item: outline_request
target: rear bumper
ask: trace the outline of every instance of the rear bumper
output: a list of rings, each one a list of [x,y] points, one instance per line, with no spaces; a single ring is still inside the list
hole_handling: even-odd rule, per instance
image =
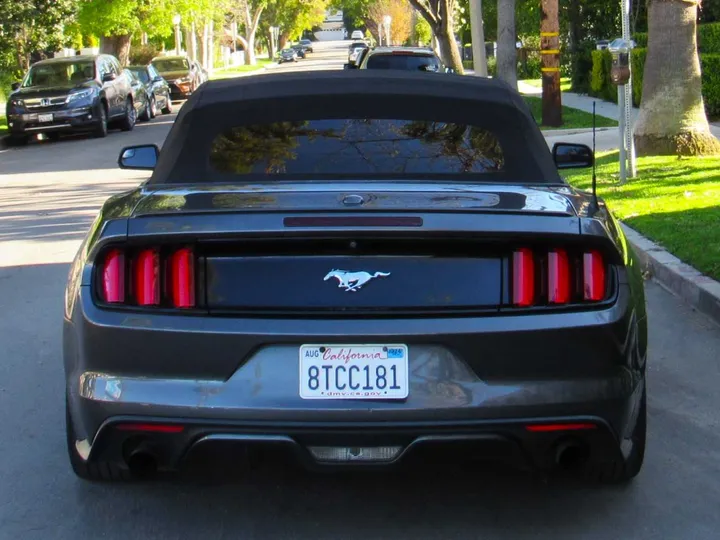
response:
[[[170,91],[171,99],[176,100],[180,100],[189,98],[192,94],[192,83],[183,84],[182,86],[175,83],[170,83]]]
[[[392,467],[420,463],[455,463],[476,460],[494,460],[533,470],[549,470],[557,467],[558,450],[565,445],[572,444],[587,450],[587,459],[591,464],[623,460],[621,445],[610,427],[600,417],[574,417],[433,423],[367,423],[359,424],[325,423],[270,423],[214,422],[173,418],[171,424],[163,423],[163,418],[113,417],[103,424],[90,449],[87,459],[91,461],[108,461],[124,467],[129,455],[138,448],[153,455],[160,470],[178,470],[187,462],[208,461],[221,454],[240,457],[267,456],[294,461],[309,469],[320,469],[354,467]],[[318,455],[319,451],[348,447],[353,456],[349,459],[334,460]],[[559,424],[588,426],[584,429],[534,432],[527,427]],[[378,460],[362,459],[362,455],[377,448],[389,449],[388,455]],[[154,433],[146,431],[148,425],[174,426],[183,431],[169,433]],[[142,431],[132,431],[139,422]]]
[[[204,446],[281,446],[307,462],[308,445],[386,445],[402,434],[403,457],[432,442],[440,435],[492,447],[497,443],[519,450],[536,465],[547,464],[547,446],[558,444],[559,434],[528,433],[524,426],[529,422],[589,420],[599,427],[586,435],[602,459],[613,459],[632,431],[644,384],[645,346],[638,343],[639,325],[624,284],[615,303],[602,310],[538,315],[404,319],[279,319],[135,314],[100,309],[92,303],[89,287],[82,286],[71,317],[64,325],[64,356],[70,409],[76,436],[92,459],[118,459],[128,433],[113,434],[113,423],[158,421],[182,424],[182,434],[157,434],[153,440],[167,440],[166,468],[174,468],[186,455]],[[409,397],[403,401],[302,400],[299,396],[298,349],[302,343],[403,343],[409,346]]]
[[[25,114],[13,114],[8,117],[9,130],[12,135],[29,135],[41,133],[58,132],[86,131],[94,128],[97,123],[97,119],[91,107],[87,106],[74,109],[55,111],[48,113],[53,115],[53,122],[39,122],[37,113]]]

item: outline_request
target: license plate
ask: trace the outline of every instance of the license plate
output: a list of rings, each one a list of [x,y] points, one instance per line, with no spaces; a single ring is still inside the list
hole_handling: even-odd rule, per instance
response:
[[[406,345],[313,345],[301,345],[299,350],[300,382],[300,397],[305,399],[407,399],[409,389],[408,378],[408,349]]]
[[[53,115],[51,114],[39,114],[38,117],[38,121],[42,123],[46,123],[53,122]]]

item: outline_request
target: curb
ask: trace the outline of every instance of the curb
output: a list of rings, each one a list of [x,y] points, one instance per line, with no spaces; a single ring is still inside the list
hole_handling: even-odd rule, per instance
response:
[[[575,129],[541,129],[542,134],[545,136],[569,136],[581,134],[592,133],[593,129],[591,128],[577,128]],[[617,130],[617,127],[604,127],[602,128],[596,128],[595,132],[599,133],[612,130]]]
[[[643,271],[647,273],[662,286],[700,312],[708,316],[716,322],[720,324],[720,283],[696,270],[625,224],[621,224],[626,237],[640,259]]]

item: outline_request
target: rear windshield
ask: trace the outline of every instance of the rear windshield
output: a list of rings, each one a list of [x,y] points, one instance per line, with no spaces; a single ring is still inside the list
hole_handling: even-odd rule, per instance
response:
[[[326,119],[241,126],[227,130],[215,138],[211,146],[210,165],[216,172],[237,175],[261,175],[303,177],[384,177],[429,175],[488,174],[502,172],[505,166],[505,157],[497,137],[486,129],[461,124],[431,121],[374,119]]]
[[[189,64],[187,60],[183,58],[177,58],[173,59],[162,59],[156,60],[152,62],[153,66],[161,73],[165,72],[182,71],[189,70]]]
[[[367,69],[404,70],[414,71],[421,70],[428,70],[435,71],[439,69],[439,64],[436,58],[430,55],[406,54],[374,54],[367,59]]]
[[[129,71],[134,75],[141,81],[144,83],[148,83],[150,79],[146,69],[142,68],[128,68]]]
[[[86,82],[95,78],[95,66],[94,61],[61,62],[35,65],[30,70],[23,84],[23,87],[39,87],[64,86]]]

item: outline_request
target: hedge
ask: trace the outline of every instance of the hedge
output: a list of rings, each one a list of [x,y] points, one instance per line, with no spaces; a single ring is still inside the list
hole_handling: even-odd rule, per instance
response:
[[[709,24],[698,25],[698,48],[701,54],[720,54],[720,23],[709,23]]]
[[[703,96],[707,113],[710,118],[715,118],[720,117],[720,54],[701,54],[702,74],[702,80]]]
[[[698,26],[698,48],[701,53],[705,53],[720,54],[720,23],[706,23]],[[637,48],[647,48],[648,44],[648,33],[636,33],[633,37]]]
[[[707,115],[712,118],[720,117],[720,54],[705,54],[700,55],[702,70],[702,89]],[[608,50],[596,51],[591,52],[593,61],[589,94],[594,97],[617,103],[617,87],[612,84],[610,77],[610,73],[612,61],[612,55]],[[639,107],[641,102],[643,79],[647,49],[633,49],[631,58],[633,78],[633,98],[634,106]]]

